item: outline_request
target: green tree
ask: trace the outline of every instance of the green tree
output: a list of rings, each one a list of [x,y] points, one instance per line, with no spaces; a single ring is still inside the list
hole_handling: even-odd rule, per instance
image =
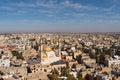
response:
[[[72,68],[76,69],[76,65],[75,62],[72,66]]]
[[[79,54],[76,58],[76,59],[78,63],[82,63],[82,56],[80,55]]]
[[[98,48],[95,48],[96,55],[98,55],[102,53],[102,50]]]
[[[105,65],[105,54],[103,54],[105,53],[101,54],[99,58],[100,62],[98,63]]]
[[[103,53],[105,53],[106,54],[108,50],[105,46],[103,49]]]
[[[90,74],[88,74],[85,76],[85,80],[92,80],[92,76],[91,78]]]
[[[21,59],[24,60],[24,56],[23,58],[22,53],[18,53],[20,52],[14,50],[13,52],[12,50],[12,55],[17,57],[17,59]]]
[[[65,67],[61,67],[61,76],[66,76],[67,78],[67,80],[76,80],[76,78],[72,75],[69,74],[69,69]]]
[[[91,58],[95,59],[96,58],[96,54],[92,52],[89,53],[90,57]]]
[[[61,80],[60,77],[59,79],[57,74],[49,74],[48,77],[50,80]]]
[[[120,50],[119,48],[116,52],[117,53],[115,54],[120,56]]]
[[[78,80],[84,80],[86,79],[78,78]]]
[[[66,61],[66,68],[69,69],[69,63],[70,62]]]
[[[100,64],[100,59],[98,54],[96,57],[96,63]]]
[[[96,58],[96,54],[94,50],[91,48],[90,47],[89,53],[90,57],[94,59]]]
[[[59,75],[59,73],[57,69],[55,68],[50,72],[53,74]]]
[[[67,80],[78,80],[72,75],[69,74],[65,77],[67,77]]]
[[[69,73],[69,69],[68,69],[65,67],[61,67],[61,76],[67,76]]]
[[[34,46],[32,46],[37,52],[39,49],[39,45],[38,44]]]
[[[113,49],[111,48],[107,50],[106,53],[107,54],[110,56],[112,56],[113,52]]]
[[[49,74],[48,77],[50,80],[60,80],[60,78],[58,78],[59,74],[59,73],[56,68],[52,69],[51,73],[53,74]]]

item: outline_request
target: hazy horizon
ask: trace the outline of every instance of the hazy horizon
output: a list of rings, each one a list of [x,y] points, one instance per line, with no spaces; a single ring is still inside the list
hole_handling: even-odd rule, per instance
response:
[[[18,0],[14,1],[6,0],[0,0],[0,33],[11,32],[35,32],[120,32],[120,0],[28,0]]]

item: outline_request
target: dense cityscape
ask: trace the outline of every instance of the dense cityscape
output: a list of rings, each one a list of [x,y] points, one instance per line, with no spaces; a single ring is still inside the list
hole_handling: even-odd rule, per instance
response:
[[[0,80],[120,80],[120,33],[118,32],[114,33],[110,32],[112,33],[29,33],[9,34],[1,34],[0,37]]]
[[[120,0],[0,0],[0,80],[120,80]]]

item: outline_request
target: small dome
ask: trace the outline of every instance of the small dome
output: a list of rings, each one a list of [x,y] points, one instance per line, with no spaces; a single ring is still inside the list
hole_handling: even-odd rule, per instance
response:
[[[45,45],[44,47],[43,45],[43,50],[46,51],[51,51],[52,50],[50,46]]]
[[[43,52],[41,54],[41,58],[43,59],[47,58],[47,54]]]

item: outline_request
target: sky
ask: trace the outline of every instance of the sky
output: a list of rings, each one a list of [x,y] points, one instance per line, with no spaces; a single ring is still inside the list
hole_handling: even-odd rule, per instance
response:
[[[0,32],[120,32],[120,0],[0,0]]]

